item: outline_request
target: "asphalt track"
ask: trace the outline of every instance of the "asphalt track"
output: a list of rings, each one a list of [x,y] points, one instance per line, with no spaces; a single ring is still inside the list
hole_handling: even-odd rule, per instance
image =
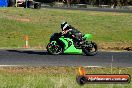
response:
[[[112,12],[125,13],[132,13],[132,9],[119,9],[105,8],[76,8],[62,7],[46,7],[42,6],[42,8],[54,9],[58,9],[69,10],[76,10],[89,11],[93,11],[106,12]]]
[[[7,65],[14,65],[35,66],[101,66],[110,67],[112,62],[112,66],[118,67],[116,66],[125,67],[132,67],[132,52],[99,52],[97,55],[93,56],[76,55],[49,55],[46,51],[30,50],[0,50],[0,66]],[[113,56],[113,61],[112,59]]]

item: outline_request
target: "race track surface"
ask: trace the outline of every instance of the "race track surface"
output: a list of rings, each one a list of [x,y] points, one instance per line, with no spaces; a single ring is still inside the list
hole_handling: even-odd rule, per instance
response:
[[[110,67],[112,61],[112,65],[118,67],[116,66],[127,67],[132,67],[132,52],[99,52],[97,55],[93,56],[76,55],[50,55],[45,51],[26,50],[0,50],[0,65],[16,65],[33,66],[101,66]],[[113,58],[113,63],[112,60],[112,56]]]
[[[125,13],[132,13],[132,9],[119,9],[105,8],[77,8],[63,7],[43,7],[42,5],[42,8],[54,9],[58,9],[69,10],[76,10],[89,11],[93,11],[106,12],[112,12]]]

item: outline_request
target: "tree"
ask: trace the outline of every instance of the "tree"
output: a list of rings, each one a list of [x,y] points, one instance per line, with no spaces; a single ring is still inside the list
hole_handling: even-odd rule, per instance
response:
[[[56,0],[33,0],[37,2],[47,3],[51,3],[55,1]]]
[[[132,0],[34,0],[36,1],[46,3],[51,3],[57,1],[58,2],[62,2],[68,5],[69,6],[72,4],[80,4],[80,3],[84,4],[97,5],[97,6],[102,4],[109,5],[115,5],[116,6],[120,4],[121,6],[128,5],[132,5]]]

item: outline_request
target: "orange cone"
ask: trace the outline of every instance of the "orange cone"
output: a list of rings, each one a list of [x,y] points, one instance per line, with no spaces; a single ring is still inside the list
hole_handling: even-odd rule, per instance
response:
[[[84,68],[83,67],[79,67],[78,72],[79,70],[79,75],[85,75],[86,73]]]
[[[25,35],[25,48],[29,48],[28,41],[29,38],[28,35]]]

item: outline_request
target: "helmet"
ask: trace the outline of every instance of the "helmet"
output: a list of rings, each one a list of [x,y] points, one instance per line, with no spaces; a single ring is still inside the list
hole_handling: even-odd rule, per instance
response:
[[[68,29],[69,25],[67,22],[63,22],[62,24],[61,22],[61,28],[63,32],[65,30]]]

